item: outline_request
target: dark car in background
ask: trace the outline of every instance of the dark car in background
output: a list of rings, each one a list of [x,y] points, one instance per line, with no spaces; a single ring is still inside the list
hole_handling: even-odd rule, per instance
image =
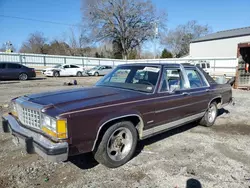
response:
[[[36,77],[35,69],[34,68],[30,68],[23,65],[17,63],[1,62],[0,63],[0,80],[14,79],[25,80]]]

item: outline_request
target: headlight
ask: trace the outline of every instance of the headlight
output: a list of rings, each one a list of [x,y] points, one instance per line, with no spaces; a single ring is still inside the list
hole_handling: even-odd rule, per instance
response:
[[[42,117],[42,130],[47,134],[53,137],[60,139],[66,139],[67,137],[67,121],[64,119],[55,119],[46,115],[43,114]]]
[[[15,102],[12,101],[11,104],[11,111],[12,115],[17,116],[17,110]]]

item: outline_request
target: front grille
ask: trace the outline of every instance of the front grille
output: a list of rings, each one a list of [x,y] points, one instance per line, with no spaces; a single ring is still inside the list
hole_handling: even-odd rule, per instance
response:
[[[20,105],[21,104],[16,104],[16,108],[18,116],[19,121],[24,125],[27,126],[34,128],[40,129],[41,119],[40,112],[37,110],[25,108]]]

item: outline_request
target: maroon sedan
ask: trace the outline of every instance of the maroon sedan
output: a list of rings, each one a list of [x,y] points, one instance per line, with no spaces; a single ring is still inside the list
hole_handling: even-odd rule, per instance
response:
[[[47,160],[56,161],[66,161],[69,155],[70,156],[88,152],[93,152],[96,160],[108,167],[114,168],[122,165],[129,161],[133,155],[138,141],[194,121],[199,121],[201,125],[208,126],[212,126],[216,119],[218,109],[232,101],[232,91],[229,84],[219,85],[207,74],[201,69],[195,66],[178,64],[128,64],[119,66],[110,73],[101,79],[94,87],[73,89],[69,90],[36,94],[20,97],[12,100],[13,111],[4,115],[2,121],[2,126],[5,132],[11,132],[16,143],[23,143],[28,153],[36,152]]]

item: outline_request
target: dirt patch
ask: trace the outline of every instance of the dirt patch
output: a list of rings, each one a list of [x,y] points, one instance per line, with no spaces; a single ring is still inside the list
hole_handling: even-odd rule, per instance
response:
[[[229,134],[238,135],[236,134],[243,135],[250,135],[250,125],[246,124],[242,123],[244,122],[240,122],[236,124],[234,123],[230,123],[217,125],[212,127],[211,129],[216,132],[218,133]]]

